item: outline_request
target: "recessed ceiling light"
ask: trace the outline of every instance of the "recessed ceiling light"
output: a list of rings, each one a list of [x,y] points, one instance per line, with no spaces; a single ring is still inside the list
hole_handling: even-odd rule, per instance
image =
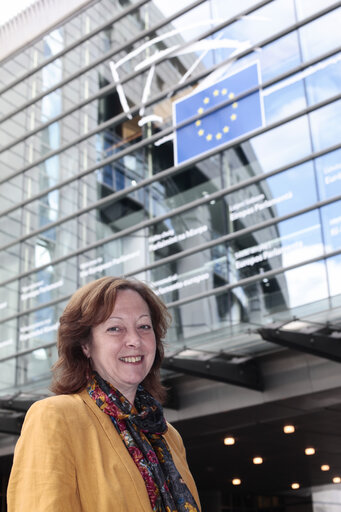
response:
[[[315,448],[311,447],[307,447],[305,450],[305,454],[308,455],[314,455],[315,453]]]
[[[234,445],[235,443],[235,438],[230,436],[224,438],[224,445]]]
[[[257,465],[258,464],[262,464],[263,462],[263,458],[259,456],[253,458],[253,463]]]
[[[330,466],[327,464],[323,464],[325,465],[321,465],[321,470],[324,471],[328,471],[330,470]]]
[[[295,432],[295,428],[294,425],[285,425],[283,428],[284,433],[289,434],[293,433]]]
[[[333,482],[334,483],[341,483],[341,477],[337,476],[335,478],[334,476],[332,480]]]
[[[296,482],[295,482],[291,484],[291,488],[294,489],[298,489],[300,488],[300,484]]]
[[[241,484],[241,480],[239,478],[235,478],[232,480],[232,484],[235,485],[236,485],[236,486]]]

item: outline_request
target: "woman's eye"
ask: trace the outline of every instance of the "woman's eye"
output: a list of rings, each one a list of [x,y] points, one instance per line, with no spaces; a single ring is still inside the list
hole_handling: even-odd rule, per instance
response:
[[[147,324],[144,324],[138,327],[141,329],[144,330],[150,330],[152,328],[151,325]]]
[[[120,331],[120,327],[116,326],[112,326],[107,329],[110,332],[118,332]]]

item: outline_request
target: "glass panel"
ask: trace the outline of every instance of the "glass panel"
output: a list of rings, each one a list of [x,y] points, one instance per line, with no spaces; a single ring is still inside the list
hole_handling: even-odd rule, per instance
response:
[[[287,80],[275,84],[275,85],[264,90],[263,99],[264,97],[264,110],[267,124],[269,124],[283,118],[291,115],[298,111],[303,110],[306,106],[305,90],[303,81],[295,81],[296,79],[295,75]]]
[[[0,251],[0,282],[6,281],[16,276],[20,272],[21,264],[20,250],[20,246],[21,245],[17,244],[5,250]]]
[[[20,297],[21,309],[24,310],[36,307],[53,300],[70,295],[77,289],[76,259],[70,259],[58,264],[49,266],[20,280]],[[39,262],[48,262],[50,257],[48,250],[44,247],[36,246],[36,256]]]
[[[233,248],[235,263],[234,265],[237,279],[242,279],[249,276],[298,263],[323,253],[323,247],[320,221],[318,211],[312,211],[288,220],[284,221],[265,229],[256,231],[246,236],[242,236],[234,240],[231,244]]]
[[[305,116],[280,126],[277,128],[253,138],[249,141],[241,145],[248,154],[251,148],[255,155],[263,172],[268,172],[272,170],[288,164],[310,154],[311,152],[311,145],[308,121]]]
[[[227,250],[223,245],[219,245],[212,250],[203,250],[185,258],[180,258],[170,263],[162,265],[151,271],[148,280],[152,282],[153,287],[158,295],[162,295],[162,298],[166,303],[185,298],[226,284],[228,277]]]
[[[23,188],[23,176],[21,175],[10,180],[3,182],[0,186],[0,214],[5,210],[12,207],[23,199],[24,186]]]
[[[322,54],[339,46],[339,29],[341,22],[341,7],[338,8],[299,29],[303,59],[308,60]],[[323,7],[327,7],[326,2],[323,2]],[[309,6],[310,2],[304,2]]]
[[[277,216],[282,216],[313,204],[317,201],[317,195],[313,163],[309,162],[270,177],[255,184],[241,189],[227,196],[229,204],[230,220],[233,224],[233,230],[242,229],[250,225],[260,223]],[[231,185],[240,182],[238,174],[236,173],[231,175]],[[301,194],[304,188],[306,194]]]
[[[141,120],[142,112],[131,121],[126,121],[119,125],[108,128],[87,141],[88,148],[96,148],[97,158],[101,159],[112,155],[116,152],[126,148],[128,143],[136,142],[141,136],[145,137],[168,125],[171,119],[171,100],[166,104],[163,100],[142,115],[152,113],[155,119],[151,123],[143,124],[142,128],[138,124]],[[82,108],[77,115],[73,114],[61,121],[63,128],[62,132],[67,143],[79,129],[79,121],[84,127],[84,131],[94,128],[99,124],[120,114],[125,109],[116,90],[96,101],[92,106],[88,105]],[[305,93],[300,74],[284,82],[264,91],[266,117],[268,122],[290,114],[305,106]],[[290,34],[291,38],[287,39],[289,35],[273,43],[264,48],[264,57],[262,52],[257,54],[257,61],[259,56],[264,76],[268,76],[267,69],[274,69],[271,54],[276,55],[277,63],[288,63],[287,55],[299,55],[298,49],[292,50],[295,45],[294,34]],[[322,71],[326,63],[319,64],[315,69],[321,68],[321,72],[317,73],[307,81],[308,86],[309,102],[318,101],[320,97],[319,93],[321,81],[328,81],[329,87],[324,87],[323,98],[332,95],[336,91],[333,76],[338,76],[338,68],[334,62],[330,61],[330,70],[326,73]],[[53,124],[41,133],[40,147],[36,147],[35,141],[33,150],[34,160],[39,157],[45,152],[59,147],[60,131],[59,124]],[[58,157],[52,157],[50,164],[62,168],[68,175],[77,173],[79,168],[78,152],[81,147],[76,146],[65,151],[58,162]],[[150,147],[142,151],[145,170],[143,175],[147,175],[151,170],[152,161],[153,172],[157,172],[172,165],[172,151],[164,164],[159,167],[160,157],[157,147]],[[143,90],[150,72],[146,72],[125,85],[129,99],[129,104],[141,102],[136,94]],[[257,14],[246,17],[254,26],[274,20],[271,13],[274,8],[272,3]],[[68,85],[62,95],[69,99],[73,96],[78,102],[79,94],[79,85],[72,91],[73,86]],[[288,3],[282,2],[274,2],[276,9],[290,10],[290,22],[292,14],[292,7],[288,8]],[[162,89],[162,77],[165,73],[158,74],[153,92]],[[204,87],[207,82],[223,77],[214,75],[205,79],[201,82],[200,87]],[[50,113],[48,106],[40,105],[37,110]],[[174,75],[166,65],[165,71],[168,77]],[[23,151],[10,151],[14,159],[16,154],[23,154]],[[278,52],[280,48],[285,58],[278,59]],[[161,149],[164,156],[167,147],[164,143]],[[156,117],[163,119],[163,124],[157,121]],[[236,64],[239,66],[245,61],[241,60]],[[50,101],[48,96],[41,101]],[[246,22],[244,18],[236,23]],[[51,99],[54,106],[58,102]],[[13,130],[17,136],[18,129]],[[105,169],[101,172],[111,172]],[[251,60],[255,61],[255,54]],[[19,163],[14,168],[20,167]],[[314,72],[310,68],[309,73]],[[22,129],[26,131],[24,124]],[[226,74],[226,70],[221,71]]]
[[[308,102],[311,105],[340,94],[341,55],[341,53],[337,53],[335,56],[320,62],[316,65],[309,68],[305,73],[306,77],[305,81],[307,94]]]
[[[38,309],[37,311],[21,316],[19,320],[19,332],[18,343],[19,351],[54,342],[56,341],[57,331],[59,324],[59,318],[63,311],[64,303],[58,303],[57,305],[45,308]]]
[[[38,349],[26,355],[21,356],[17,358],[18,375],[17,384],[18,387],[25,386],[25,391],[29,392],[29,384],[34,385],[41,384],[43,380],[48,385],[51,378],[51,368],[57,359],[57,347],[51,347],[46,349]]]
[[[146,258],[145,243],[146,234],[144,230],[140,230],[132,235],[112,241],[104,245],[83,253],[79,258],[79,277],[81,285],[98,278],[108,275],[126,275],[133,274],[137,268],[142,267],[147,264]]]
[[[22,221],[25,227],[25,234],[45,226],[56,221],[61,217],[69,215],[76,212],[78,207],[78,197],[77,182],[74,182],[69,185],[60,189],[53,190],[48,194],[39,198],[39,199],[26,204],[22,209]]]
[[[339,100],[313,112],[309,115],[311,122],[312,135],[314,150],[317,151],[327,148],[332,145],[340,143],[339,131],[341,119],[341,100]]]
[[[339,3],[334,0],[309,0],[309,3],[305,0],[295,0],[298,15],[299,19],[302,19],[330,6],[336,5]]]
[[[22,220],[23,216],[22,212],[20,209],[13,211],[6,215],[0,217],[0,229],[1,245],[6,245],[16,240],[16,238],[20,237],[22,233]],[[3,266],[1,261],[0,266]]]
[[[1,362],[0,386],[0,391],[2,395],[11,394],[13,393],[13,389],[15,386],[16,364],[16,358]]]
[[[2,284],[0,287],[0,318],[2,319],[10,317],[13,315],[17,314],[18,310],[18,282],[14,281],[5,285]],[[13,276],[9,276],[4,272],[3,276],[5,279]]]
[[[341,306],[341,280],[336,278],[336,276],[340,276],[341,268],[341,255],[338,255],[327,259],[327,268],[329,283],[329,290],[332,297],[332,306],[337,307]]]
[[[247,355],[268,352],[277,348],[261,340],[256,330],[262,324],[289,318],[328,309],[329,305],[325,263],[321,261],[316,263],[302,266],[278,275],[270,279],[265,279],[240,287],[236,287],[227,292],[170,308],[173,319],[172,325],[167,336],[167,352],[173,353],[184,348],[194,348],[219,352],[223,351],[230,354]],[[208,347],[207,339],[211,340]]]
[[[248,297],[248,321],[256,325],[260,325],[269,322],[273,322],[283,318],[292,318],[293,314],[298,316],[327,309],[329,307],[327,299],[328,295],[325,262],[322,260],[315,263],[301,266],[270,278],[265,278],[253,284],[243,287],[244,294]]]
[[[339,149],[316,159],[316,166],[320,198],[323,199],[331,198],[338,195],[341,195],[341,149]]]
[[[337,201],[322,208],[321,207],[321,212],[324,231],[325,244],[326,248],[326,252],[337,250],[341,248],[341,201]]]

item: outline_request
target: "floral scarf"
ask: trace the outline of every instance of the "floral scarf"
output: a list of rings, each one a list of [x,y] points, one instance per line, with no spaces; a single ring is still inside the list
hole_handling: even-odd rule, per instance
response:
[[[134,406],[115,388],[101,378],[95,371],[93,377],[87,388],[90,397],[94,399],[99,408],[105,413],[109,415],[113,423],[144,480],[153,512],[199,512],[199,509],[191,493],[176,468],[168,445],[162,434],[167,431],[167,425],[163,415],[162,406],[140,385],[137,391]]]

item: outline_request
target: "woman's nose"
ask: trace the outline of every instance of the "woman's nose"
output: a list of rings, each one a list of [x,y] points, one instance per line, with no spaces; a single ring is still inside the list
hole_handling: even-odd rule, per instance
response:
[[[139,333],[136,329],[132,329],[127,331],[126,340],[126,345],[129,346],[137,347],[141,345],[141,338]]]

